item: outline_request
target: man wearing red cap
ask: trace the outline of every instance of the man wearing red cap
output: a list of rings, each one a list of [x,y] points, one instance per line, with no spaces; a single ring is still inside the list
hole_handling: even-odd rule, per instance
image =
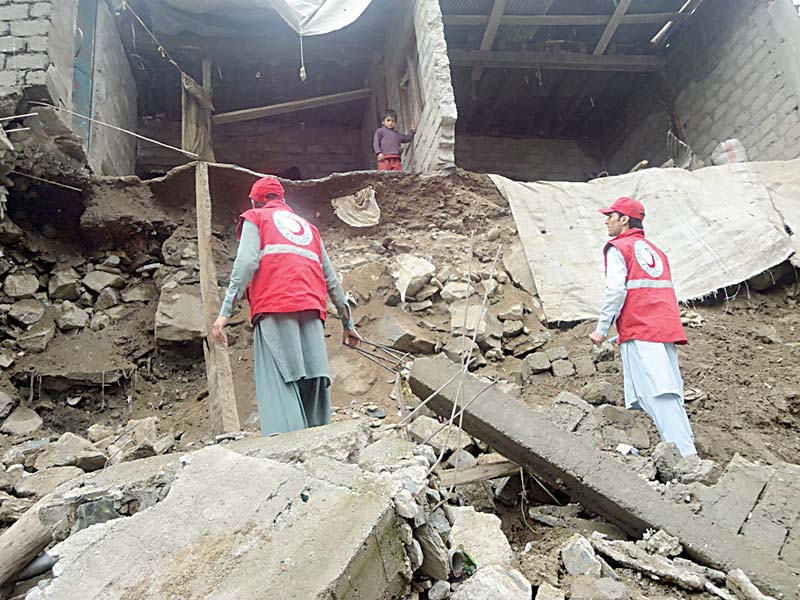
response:
[[[663,440],[675,443],[683,456],[696,455],[693,433],[684,406],[683,383],[678,364],[677,344],[685,344],[687,340],[682,324],[668,260],[665,254],[644,236],[643,221],[645,214],[643,205],[633,198],[623,197],[599,212],[605,215],[608,234],[612,238],[604,248],[606,271],[606,292],[597,329],[589,336],[595,345],[603,344],[615,319],[623,364],[626,408],[642,409],[652,418]]]
[[[252,208],[241,215],[239,225],[239,245],[228,290],[212,332],[218,343],[227,344],[225,331],[236,302],[246,295],[250,304],[251,322],[254,326],[256,394],[262,434],[269,435],[330,423],[330,376],[324,337],[324,324],[327,306],[326,295],[332,299],[343,325],[343,343],[355,347],[360,339],[355,329],[348,303],[316,227],[292,211],[285,202],[282,184],[274,177],[265,177],[254,183],[250,195]]]

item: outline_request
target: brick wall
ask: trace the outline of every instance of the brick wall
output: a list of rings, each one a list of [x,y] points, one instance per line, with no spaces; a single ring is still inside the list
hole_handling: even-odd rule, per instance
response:
[[[413,143],[406,146],[403,153],[403,163],[406,170],[420,171],[449,169],[454,166],[455,126],[457,111],[450,76],[450,69],[441,11],[438,0],[414,0],[411,11],[397,11],[404,22],[393,27],[387,44],[385,64],[388,105],[400,111],[401,101],[400,79],[407,67],[404,58],[410,38],[416,39],[417,76],[422,105],[417,107],[417,134]],[[400,122],[400,128],[404,131],[410,128],[411,123]]]
[[[47,85],[48,81],[47,70],[52,61],[49,54],[48,36],[54,34],[50,17],[53,6],[50,0],[35,2],[19,0],[0,0],[0,91],[6,92]],[[60,0],[57,10],[60,16],[71,9],[71,0]],[[74,41],[63,51],[68,53]]]
[[[544,180],[559,181],[586,181],[597,175],[601,169],[599,163],[591,157],[574,140],[526,139],[518,139],[503,137],[476,136],[459,133],[456,139],[455,156],[458,167],[471,171],[498,174],[517,180],[526,181]]]
[[[216,159],[220,162],[234,164],[263,173],[277,174],[296,166],[304,179],[324,177],[333,173],[375,168],[365,163],[360,128],[335,125],[309,125],[305,127],[272,119],[215,126],[212,133]],[[180,154],[145,142],[140,142],[138,150],[138,171],[141,176],[161,174],[178,165],[187,162]],[[146,119],[140,123],[138,133],[172,145],[180,146],[180,122],[157,119]]]
[[[710,165],[710,154],[718,143],[736,137],[742,141],[751,160],[780,160],[800,157],[800,53],[797,49],[800,42],[800,18],[796,17],[790,0],[744,0],[733,2],[726,0],[707,0],[693,17],[695,23],[670,52],[667,69],[678,118],[683,128],[684,137],[700,159]],[[607,168],[612,171],[627,170],[642,158],[659,165],[666,157],[665,136],[669,128],[669,122],[654,83],[632,96],[618,121],[608,132]]]

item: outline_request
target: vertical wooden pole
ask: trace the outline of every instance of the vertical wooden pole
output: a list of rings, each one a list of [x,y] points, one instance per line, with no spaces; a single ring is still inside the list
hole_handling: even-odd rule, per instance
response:
[[[214,435],[241,430],[235,397],[231,364],[226,348],[215,343],[211,335],[212,326],[220,305],[217,283],[217,272],[213,257],[211,222],[211,199],[207,162],[198,162],[196,166],[196,203],[198,244],[200,268],[200,282],[206,332],[204,348],[209,394],[209,411],[212,431]]]
[[[213,146],[211,111],[203,111],[205,129],[207,137],[207,141],[205,145],[203,160],[212,162],[216,162]],[[211,100],[213,99],[212,76],[212,64],[210,59],[204,59],[202,66],[202,85],[207,97]]]

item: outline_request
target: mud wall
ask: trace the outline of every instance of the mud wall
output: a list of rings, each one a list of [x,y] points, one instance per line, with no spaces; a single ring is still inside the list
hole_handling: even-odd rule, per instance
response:
[[[437,0],[414,0],[412,11],[397,11],[401,22],[393,29],[387,44],[385,64],[388,105],[396,109],[400,116],[400,127],[404,132],[411,127],[411,120],[417,119],[417,134],[413,143],[406,146],[403,155],[405,170],[421,171],[449,169],[454,166],[455,126],[457,112],[451,81],[441,10]]]
[[[800,157],[800,55],[797,50],[800,37],[800,21],[790,0],[728,2],[724,0],[707,0],[691,19],[695,22],[670,52],[667,71],[677,115],[686,140],[698,156],[709,165],[711,152],[719,142],[735,137],[741,139],[751,160],[779,160]],[[609,137],[608,165],[611,170],[625,170],[643,158],[659,160],[665,157],[665,136],[669,127],[668,118],[653,84],[632,97]]]
[[[542,180],[565,181],[586,181],[597,175],[601,169],[599,163],[582,149],[578,143],[572,140],[560,140],[479,136],[459,134],[456,139],[455,156],[458,167],[471,171],[498,174],[517,180],[527,181]]]
[[[111,13],[106,3],[101,1],[98,6],[94,59],[93,92],[93,118],[134,132],[137,124],[137,90],[128,59]],[[103,126],[92,125],[89,148],[89,163],[95,173],[102,175],[128,175],[135,173],[136,147],[136,138]]]

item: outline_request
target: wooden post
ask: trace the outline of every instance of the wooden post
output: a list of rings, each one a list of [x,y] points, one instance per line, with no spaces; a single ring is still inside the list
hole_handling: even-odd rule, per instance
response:
[[[213,257],[211,222],[212,209],[208,171],[208,163],[198,162],[196,166],[196,204],[201,293],[206,331],[206,338],[203,345],[205,358],[209,393],[209,411],[213,435],[241,430],[235,397],[231,364],[226,347],[216,344],[211,335],[212,326],[220,305],[217,283],[217,272]]]
[[[0,536],[0,586],[18,573],[51,543],[52,539],[51,531],[42,525],[39,516],[39,508],[44,505],[45,499],[49,500],[52,495],[48,495],[29,508],[15,523]]]
[[[594,51],[594,55],[603,55],[605,52],[618,27],[621,23],[632,0],[620,0],[601,37]]]

